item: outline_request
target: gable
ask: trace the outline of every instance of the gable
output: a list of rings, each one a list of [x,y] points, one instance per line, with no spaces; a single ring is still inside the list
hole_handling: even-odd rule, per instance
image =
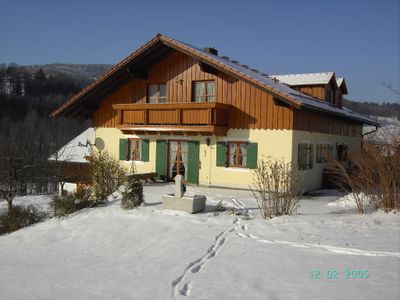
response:
[[[51,114],[53,117],[62,116],[75,116],[88,117],[98,106],[98,98],[110,91],[119,83],[129,78],[129,76],[137,78],[147,78],[146,69],[173,49],[188,55],[199,61],[208,65],[213,69],[220,71],[228,75],[246,82],[263,91],[267,92],[275,98],[297,109],[309,109],[323,112],[358,122],[370,124],[374,126],[378,124],[361,115],[348,111],[333,107],[327,103],[323,103],[311,97],[301,93],[275,80],[267,75],[228,59],[205,51],[201,49],[165,36],[158,34],[156,37],[140,48],[118,64],[100,78],[67,101],[58,108]]]
[[[229,119],[229,128],[252,128],[291,129],[293,122],[293,115],[292,108],[276,104],[272,95],[255,87],[247,82],[235,78],[219,71],[211,74],[202,70],[201,62],[188,55],[174,50],[147,71],[147,79],[137,79],[131,78],[111,91],[105,96],[98,99],[99,106],[93,114],[93,123],[95,127],[117,127],[117,112],[113,109],[112,104],[133,103],[146,103],[148,84],[167,84],[167,99],[168,103],[191,102],[193,95],[193,81],[214,80],[216,87],[216,99],[220,102],[232,106]]]

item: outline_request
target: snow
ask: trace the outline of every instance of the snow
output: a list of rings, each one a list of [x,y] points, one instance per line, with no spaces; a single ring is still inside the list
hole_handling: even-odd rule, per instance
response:
[[[2,284],[1,299],[182,299],[373,299],[400,299],[400,263],[400,218],[398,214],[378,212],[361,216],[356,214],[353,208],[328,204],[338,202],[343,195],[333,192],[322,191],[301,200],[298,215],[279,217],[269,220],[261,219],[257,206],[249,191],[188,187],[188,193],[204,194],[208,197],[206,212],[194,215],[170,210],[161,210],[161,195],[173,192],[173,185],[153,184],[144,187],[146,206],[130,211],[121,210],[119,192],[110,197],[108,206],[82,210],[65,218],[51,220],[0,237],[0,280]],[[346,270],[367,270],[369,277],[365,279],[345,279]],[[230,210],[214,213],[213,209],[220,200],[241,214],[235,214]],[[320,271],[322,278],[310,280],[310,273],[314,270]],[[338,279],[327,279],[327,271],[338,271]]]
[[[357,208],[356,200],[354,194],[350,193],[350,194],[345,195],[334,201],[333,202],[329,202],[328,205],[332,207],[345,208]],[[365,196],[361,195],[360,199],[366,199]]]
[[[55,160],[58,155],[57,160],[60,161],[87,163],[86,157],[91,155],[90,150],[90,145],[94,143],[94,128],[88,128],[65,145],[60,149],[59,149],[57,153],[53,155],[48,159]]]
[[[271,78],[275,78],[281,82],[290,86],[305,85],[311,85],[328,84],[334,75],[334,72],[322,72],[318,73],[313,73],[293,74],[271,75],[270,76]]]
[[[13,204],[16,205],[25,205],[23,206],[33,205],[37,206],[40,209],[47,212],[51,212],[50,211],[49,203],[55,195],[53,194],[46,194],[42,195],[36,195],[22,196],[18,196],[13,199]],[[7,207],[7,202],[5,201],[0,201],[0,209],[6,209]]]

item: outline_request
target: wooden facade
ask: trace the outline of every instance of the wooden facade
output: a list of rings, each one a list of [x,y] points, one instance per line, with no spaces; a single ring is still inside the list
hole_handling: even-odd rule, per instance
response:
[[[93,122],[95,127],[123,127],[128,130],[127,124],[121,123],[121,118],[128,120],[130,125],[148,125],[150,130],[152,125],[158,124],[182,126],[181,130],[175,130],[175,132],[188,131],[191,125],[197,125],[196,117],[202,125],[213,126],[217,124],[205,124],[208,112],[202,112],[198,116],[193,110],[196,103],[191,102],[193,97],[193,81],[215,80],[215,102],[229,105],[229,116],[227,122],[223,126],[227,129],[274,129],[278,130],[291,129],[351,136],[360,135],[362,124],[334,116],[306,110],[299,110],[287,105],[277,102],[271,94],[254,86],[249,83],[216,70],[212,72],[204,69],[199,61],[188,55],[174,50],[167,54],[148,70],[147,79],[132,78],[122,83],[103,98],[99,100],[99,107],[93,114]],[[147,90],[149,84],[167,84],[167,103],[176,103],[175,108],[167,108],[167,104],[159,104],[158,109],[150,109],[152,104],[143,105],[147,103]],[[328,86],[301,86],[296,89],[326,102],[332,87]],[[185,109],[179,112],[179,121],[182,117],[187,120],[193,118],[193,124],[182,124],[176,121],[178,105],[186,104]],[[215,134],[215,128],[208,127],[204,132],[195,128],[192,132],[203,134]],[[227,131],[218,129],[218,135],[223,134]],[[121,110],[123,104],[131,104]],[[138,130],[130,126],[131,131]],[[147,127],[140,126],[142,131]],[[147,119],[142,118],[152,118],[151,122]]]
[[[202,71],[199,63],[194,58],[176,51],[166,57],[149,71],[147,80],[136,79],[132,79],[122,85],[102,100],[99,108],[94,114],[93,118],[95,127],[117,127],[117,111],[113,109],[112,104],[135,103],[146,103],[148,84],[166,83],[167,87],[167,103],[178,103],[191,102],[192,98],[192,83],[195,81],[208,80],[215,80],[216,86],[216,102],[231,105],[228,128],[253,129],[291,129],[293,126],[293,110],[291,107],[276,105],[272,96],[266,92],[259,89],[243,81],[231,77],[221,72],[217,72],[213,74]]]

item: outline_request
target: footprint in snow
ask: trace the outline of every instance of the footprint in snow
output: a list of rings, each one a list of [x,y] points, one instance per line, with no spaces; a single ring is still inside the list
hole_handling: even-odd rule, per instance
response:
[[[185,284],[181,290],[178,292],[183,296],[188,296],[190,295],[191,287],[192,284],[190,280],[189,282]]]

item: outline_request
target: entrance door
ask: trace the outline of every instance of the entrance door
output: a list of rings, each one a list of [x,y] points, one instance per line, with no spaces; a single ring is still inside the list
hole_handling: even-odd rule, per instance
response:
[[[180,174],[187,182],[188,176],[188,141],[169,141],[168,154],[168,177],[173,179],[176,175]]]

